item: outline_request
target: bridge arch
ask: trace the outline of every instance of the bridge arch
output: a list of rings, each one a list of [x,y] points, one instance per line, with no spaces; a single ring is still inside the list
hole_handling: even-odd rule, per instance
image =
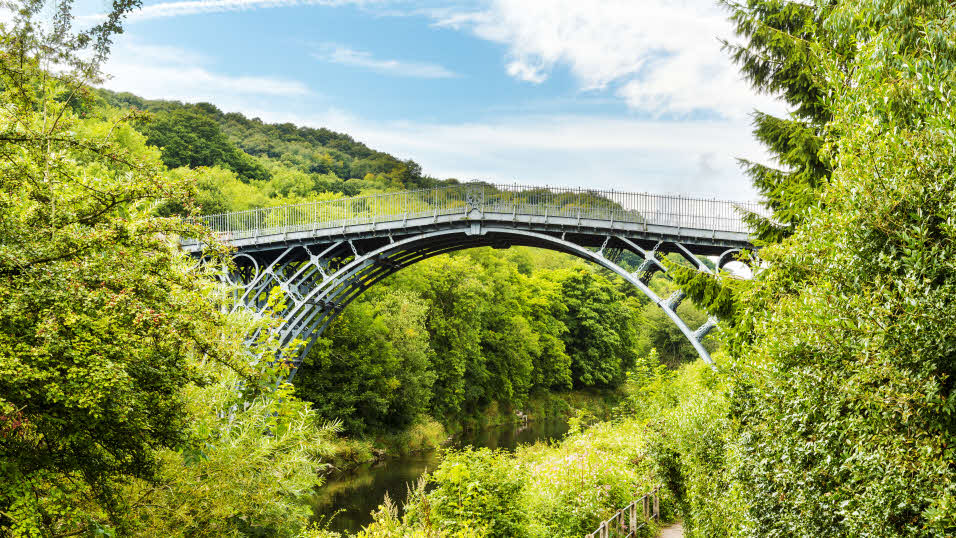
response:
[[[241,267],[243,260],[249,260],[255,277],[245,284],[242,299],[236,305],[259,305],[259,311],[263,310],[267,292],[277,286],[289,297],[291,306],[280,315],[286,320],[280,329],[280,343],[285,346],[298,339],[306,343],[293,357],[284,357],[292,364],[293,375],[313,345],[340,312],[363,292],[399,270],[438,255],[478,247],[508,248],[512,246],[524,246],[547,249],[572,255],[600,266],[618,275],[661,308],[708,364],[715,365],[701,342],[717,323],[712,317],[700,327],[692,328],[676,313],[684,295],[680,290],[665,298],[658,296],[647,284],[654,272],[668,272],[657,257],[660,252],[678,252],[701,272],[711,271],[680,243],[659,241],[650,249],[643,249],[632,240],[619,236],[607,236],[600,248],[588,247],[551,234],[498,225],[476,228],[434,230],[392,241],[364,253],[348,240],[338,241],[314,255],[307,245],[290,246],[267,267],[261,269],[252,257],[239,255],[236,260]],[[612,249],[628,250],[645,260],[638,271],[629,271],[605,254]],[[295,253],[296,249],[308,253],[308,258]],[[340,259],[337,265],[329,262]],[[336,265],[334,272],[327,269]]]
[[[269,307],[269,293],[278,286],[286,295],[288,307],[279,314],[284,319],[276,331],[280,343],[306,342],[294,355],[283,357],[296,369],[313,344],[343,308],[370,287],[400,269],[436,255],[474,247],[530,246],[567,253],[604,267],[624,279],[661,308],[708,364],[714,363],[701,342],[716,323],[712,318],[696,329],[688,326],[675,311],[685,295],[680,290],[665,298],[657,296],[648,286],[651,275],[668,270],[659,260],[659,254],[678,253],[700,272],[711,272],[696,256],[717,256],[720,269],[741,250],[753,250],[748,229],[739,212],[761,212],[758,204],[679,196],[582,189],[469,183],[427,189],[260,209],[203,217],[202,221],[236,249],[235,266],[224,279],[238,287],[234,307],[262,312]],[[633,273],[615,262],[611,252],[628,251],[644,261]],[[183,249],[202,257],[203,244],[184,239]],[[247,341],[253,346],[259,335],[254,333]]]

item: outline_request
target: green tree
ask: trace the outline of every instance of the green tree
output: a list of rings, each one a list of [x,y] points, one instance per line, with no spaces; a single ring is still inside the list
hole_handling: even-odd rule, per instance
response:
[[[791,112],[783,118],[760,112],[754,113],[754,137],[765,145],[777,162],[779,168],[745,160],[740,161],[763,198],[764,204],[771,212],[771,218],[749,213],[747,220],[761,241],[775,242],[790,234],[817,199],[831,172],[829,160],[822,150],[824,128],[833,115],[825,102],[825,86],[821,62],[814,52],[813,43],[827,43],[829,38],[822,23],[833,2],[822,2],[817,6],[791,0],[748,0],[744,2],[720,0],[731,11],[731,20],[744,43],[724,42],[726,48],[756,91],[779,97],[791,107]]]
[[[328,419],[341,420],[347,431],[358,435],[369,431],[396,430],[406,426],[421,417],[430,404],[432,387],[436,377],[432,369],[433,356],[425,326],[426,307],[417,295],[399,290],[384,289],[369,293],[373,296],[352,305],[337,318],[326,337],[320,339],[306,359],[295,379],[298,395],[312,402],[319,414]]]
[[[748,503],[744,529],[749,535],[802,536],[949,536],[956,532],[956,457],[956,392],[952,381],[956,366],[956,272],[952,216],[956,210],[956,108],[951,97],[956,79],[956,47],[952,38],[956,12],[950,2],[926,0],[853,0],[842,2],[825,20],[827,30],[852,42],[857,51],[849,69],[839,49],[821,43],[815,50],[823,61],[834,118],[829,130],[834,173],[823,193],[823,207],[811,209],[792,237],[762,252],[768,264],[740,302],[741,316],[752,319],[752,340],[738,348],[730,409],[733,422],[739,424],[737,468],[733,470]]]
[[[521,470],[504,454],[485,449],[467,450],[446,453],[441,464],[428,479],[436,487],[428,495],[428,501],[431,511],[430,517],[436,519],[440,529],[454,532],[477,526],[485,529],[484,535],[489,537],[506,538],[527,536],[526,521],[527,515],[522,508],[521,494],[526,478]]]
[[[520,303],[525,317],[531,326],[532,331],[527,343],[531,348],[533,366],[531,374],[533,387],[548,390],[570,389],[573,385],[571,366],[571,358],[566,351],[565,340],[568,329],[562,320],[567,316],[568,308],[564,302],[561,283],[533,274],[522,279],[520,289],[522,296]],[[521,270],[520,264],[516,269]]]
[[[422,291],[422,296],[431,304],[426,320],[432,348],[435,352],[434,367],[436,378],[434,389],[433,411],[438,416],[459,416],[463,412],[467,414],[476,412],[480,404],[488,403],[487,394],[479,387],[487,387],[490,376],[481,349],[481,334],[482,322],[488,303],[488,290],[471,264],[463,256],[437,258],[422,262],[421,270],[415,274],[399,275],[411,277],[409,284]]]
[[[162,149],[162,161],[170,168],[186,167],[190,168],[220,166],[230,169],[246,180],[269,180],[269,172],[254,159],[234,146],[221,130],[218,124],[206,116],[188,110],[178,109],[168,112],[159,112],[146,126],[147,142]]]
[[[565,347],[572,360],[571,365],[575,386],[613,386],[622,383],[626,372],[636,361],[636,335],[630,319],[630,313],[624,303],[624,295],[607,279],[587,269],[573,271],[556,271],[550,276],[561,281],[563,298],[568,309],[563,321],[568,330],[565,340]]]
[[[153,477],[157,468],[156,450],[180,448],[186,440],[183,385],[203,380],[195,366],[200,355],[244,369],[220,331],[222,317],[210,300],[210,283],[182,257],[173,238],[186,234],[216,244],[206,232],[177,218],[152,217],[155,206],[165,199],[188,199],[192,192],[188,182],[165,176],[158,156],[129,125],[127,116],[111,115],[83,120],[76,111],[85,109],[86,84],[94,80],[120,22],[137,2],[116,2],[105,22],[84,33],[71,34],[69,4],[60,4],[51,26],[35,20],[46,4],[40,1],[23,3],[14,21],[0,27],[0,86],[4,105],[0,110],[0,320],[0,525],[2,532],[55,534],[89,528],[89,517],[80,513],[93,502],[109,521],[117,518],[118,487],[128,479]],[[65,68],[54,74],[43,69],[52,61]]]
[[[767,148],[775,163],[769,165],[741,159],[741,164],[762,198],[769,216],[748,212],[744,217],[759,244],[771,244],[782,240],[794,232],[812,208],[822,202],[821,194],[832,173],[834,155],[824,147],[825,131],[834,114],[827,97],[826,69],[818,48],[823,44],[845,67],[855,53],[853,43],[830,31],[824,22],[837,3],[830,0],[808,3],[791,0],[719,0],[731,12],[730,19],[741,42],[724,41],[725,48],[755,90],[779,98],[791,109],[784,118],[757,111],[754,115],[754,137]],[[749,321],[737,317],[740,290],[747,285],[729,278],[719,281],[712,276],[681,267],[673,272],[674,280],[695,303],[722,319],[726,328],[742,326],[725,334],[728,344],[733,346],[751,336]]]

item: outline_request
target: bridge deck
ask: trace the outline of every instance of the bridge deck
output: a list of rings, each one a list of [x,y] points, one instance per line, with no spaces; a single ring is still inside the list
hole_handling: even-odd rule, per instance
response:
[[[202,217],[203,222],[219,233],[222,240],[244,252],[254,252],[286,247],[291,244],[319,244],[341,240],[394,239],[428,230],[461,228],[463,233],[478,235],[490,227],[500,230],[509,228],[550,234],[574,234],[582,243],[592,243],[608,236],[620,236],[644,242],[671,241],[682,243],[696,254],[715,255],[732,248],[750,247],[749,233],[741,217],[741,211],[759,211],[754,202],[736,202],[686,197],[575,189],[502,186],[472,183],[418,191],[408,191],[254,210]],[[185,250],[198,253],[202,246],[193,241],[183,241]]]

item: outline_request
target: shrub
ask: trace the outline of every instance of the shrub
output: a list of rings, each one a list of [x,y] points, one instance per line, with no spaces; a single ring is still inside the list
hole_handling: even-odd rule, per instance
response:
[[[468,528],[483,527],[488,537],[515,538],[526,536],[526,514],[521,504],[521,492],[528,478],[507,453],[485,449],[468,449],[446,452],[441,464],[429,478],[429,483],[436,487],[427,496],[431,519],[439,528],[456,532]]]

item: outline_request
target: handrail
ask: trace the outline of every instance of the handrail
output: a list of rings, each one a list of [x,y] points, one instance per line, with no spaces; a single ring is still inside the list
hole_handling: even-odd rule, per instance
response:
[[[675,195],[659,195],[584,188],[544,187],[482,183],[464,183],[417,190],[395,192],[240,211],[199,217],[199,221],[228,240],[254,236],[333,228],[452,215],[467,216],[469,212],[476,209],[482,213],[570,218],[635,223],[729,232],[749,232],[740,213],[760,212],[760,206],[754,202],[740,202]]]
[[[646,527],[650,520],[660,521],[659,491],[661,486],[657,486],[652,491],[633,501],[624,508],[618,511],[609,518],[601,523],[595,531],[587,535],[586,538],[635,538],[639,529]],[[640,504],[642,515],[639,522],[638,515],[638,508]]]

